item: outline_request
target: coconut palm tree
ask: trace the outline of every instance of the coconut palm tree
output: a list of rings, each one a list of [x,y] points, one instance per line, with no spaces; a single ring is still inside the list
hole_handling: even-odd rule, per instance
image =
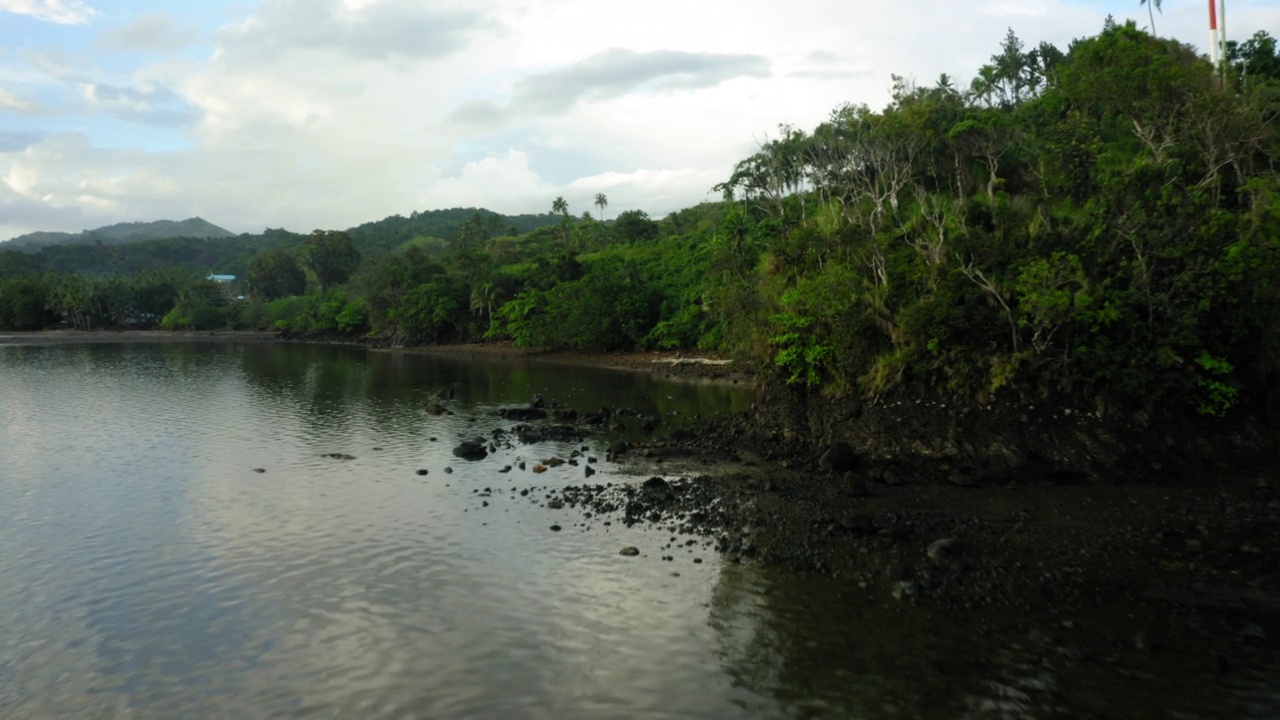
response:
[[[552,212],[561,214],[562,218],[560,222],[560,227],[562,232],[565,255],[568,255],[570,251],[570,223],[567,203],[562,196],[558,196],[553,202],[552,207]]]
[[[491,282],[484,282],[473,286],[470,301],[470,309],[478,316],[487,316],[490,331],[492,331],[494,319],[494,310],[500,299],[501,289],[497,287]]]
[[[598,193],[595,197],[594,205],[600,208],[600,219],[603,223],[603,213],[608,204],[607,196],[603,193]]]
[[[1140,0],[1140,6],[1144,5],[1148,7],[1149,15],[1151,22],[1152,36],[1156,35],[1153,7],[1156,11],[1161,11],[1162,0]]]

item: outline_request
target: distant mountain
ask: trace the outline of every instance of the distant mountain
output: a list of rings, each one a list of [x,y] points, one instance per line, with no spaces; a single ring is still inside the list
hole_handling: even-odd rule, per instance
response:
[[[62,232],[35,232],[15,237],[0,248],[33,251],[52,245],[87,245],[99,243],[113,245],[119,245],[166,238],[193,238],[206,239],[236,237],[234,233],[197,217],[181,221],[160,220],[152,222],[122,223],[73,234]]]

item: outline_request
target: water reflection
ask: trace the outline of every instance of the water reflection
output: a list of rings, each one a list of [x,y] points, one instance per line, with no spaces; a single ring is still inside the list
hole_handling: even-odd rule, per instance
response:
[[[469,363],[308,347],[181,346],[0,347],[0,509],[0,611],[7,632],[0,634],[0,717],[30,717],[529,717],[732,717],[736,691],[728,687],[710,648],[701,605],[711,564],[672,577],[668,564],[620,560],[617,547],[654,542],[638,529],[574,527],[571,515],[530,504],[514,488],[579,481],[581,468],[559,468],[542,476],[496,472],[521,454],[564,452],[567,448],[515,448],[473,465],[451,457],[451,441],[502,424],[492,409],[539,394],[585,408],[607,404],[686,416],[738,403],[729,391],[656,383],[635,375],[546,367]],[[460,388],[451,416],[428,416],[425,410],[445,383]],[[601,462],[601,478],[622,479],[619,468]],[[473,491],[492,486],[484,506]],[[330,452],[350,453],[352,461],[325,457]]]
[[[676,424],[696,413],[743,408],[751,399],[726,387],[664,383],[644,375],[521,363],[480,362],[302,346],[103,346],[0,348],[0,718],[342,717],[701,718],[811,717],[818,718],[1115,716],[1275,716],[1276,664],[1258,663],[1222,682],[1155,657],[1151,680],[1136,687],[1106,666],[1074,665],[1028,640],[1028,629],[1007,618],[921,611],[843,584],[746,565],[657,560],[669,536],[535,505],[541,487],[582,482],[581,468],[501,473],[503,464],[573,449],[573,445],[503,448],[477,464],[452,457],[452,443],[502,424],[493,410],[540,394],[580,410],[626,405]],[[450,416],[427,413],[445,384],[457,389]],[[602,461],[596,482],[631,481],[617,465]],[[623,545],[641,548],[637,559],[618,556]],[[597,449],[610,438],[594,436],[586,442]]]
[[[1182,652],[1146,654],[1133,666],[1099,657],[1116,649],[1113,643],[1095,644],[1109,622],[1132,616],[1132,602],[1079,609],[1071,631],[1015,613],[933,610],[875,595],[853,582],[796,576],[784,571],[744,564],[724,566],[711,593],[709,624],[716,632],[716,652],[736,685],[767,695],[782,716],[804,718],[1065,718],[1092,717],[1139,718],[1270,718],[1280,716],[1280,654],[1273,647],[1250,654],[1246,669],[1226,675],[1215,674],[1204,654],[1185,641]],[[1070,633],[1093,627],[1091,652],[1078,653]]]

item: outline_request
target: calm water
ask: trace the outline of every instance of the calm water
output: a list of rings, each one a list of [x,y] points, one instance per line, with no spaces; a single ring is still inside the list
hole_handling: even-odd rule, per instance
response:
[[[524,363],[471,362],[306,346],[0,346],[0,718],[463,718],[1044,717],[1062,714],[1062,679],[1013,640],[983,639],[945,621],[899,610],[891,618],[857,602],[844,588],[743,565],[720,565],[714,553],[698,548],[673,563],[657,561],[666,534],[583,522],[572,510],[546,510],[507,489],[580,482],[582,469],[566,465],[543,474],[497,472],[502,465],[571,451],[577,444],[515,448],[474,464],[451,457],[455,443],[504,425],[494,410],[541,394],[582,410],[626,405],[676,424],[696,413],[745,408],[750,398],[728,386],[663,383],[645,375]],[[602,460],[593,482],[635,481],[602,457],[606,438],[591,439]],[[458,389],[451,416],[431,416],[426,410],[444,384]],[[626,544],[643,550],[638,559],[618,556]]]

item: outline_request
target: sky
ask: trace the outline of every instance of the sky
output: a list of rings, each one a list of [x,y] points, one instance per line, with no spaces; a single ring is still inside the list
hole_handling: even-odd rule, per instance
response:
[[[0,0],[0,240],[39,229],[75,232],[108,224],[198,216],[233,231],[338,229],[392,215],[452,207],[483,207],[507,214],[544,212],[562,195],[574,214],[592,210],[597,192],[608,196],[607,217],[635,208],[656,217],[716,197],[711,188],[783,123],[811,129],[844,102],[884,106],[893,73],[928,85],[944,72],[967,83],[1011,27],[1029,46],[1047,40],[1065,50],[1072,39],[1097,34],[1108,14],[1149,27],[1148,10],[1132,2],[1089,0],[771,0],[190,0]],[[1204,0],[1163,0],[1155,31],[1205,49],[1208,35]],[[1230,0],[1228,34],[1240,40],[1260,29],[1280,35],[1280,0]]]

